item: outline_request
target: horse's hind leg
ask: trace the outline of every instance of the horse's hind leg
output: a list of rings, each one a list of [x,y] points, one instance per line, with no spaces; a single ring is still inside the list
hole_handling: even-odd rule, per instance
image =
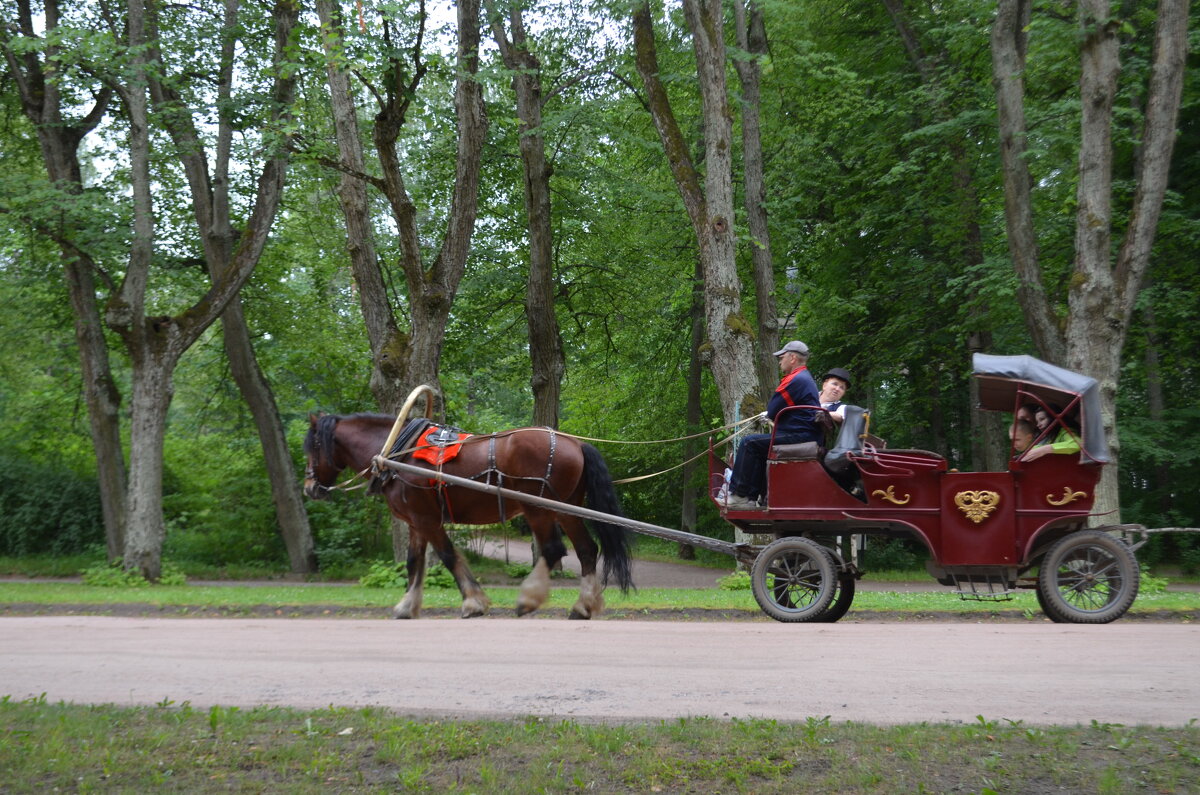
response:
[[[440,526],[430,532],[431,541],[444,566],[453,575],[463,598],[461,609],[461,618],[471,618],[486,614],[490,606],[490,601],[480,584],[474,577],[464,556],[458,553],[444,529]]]
[[[573,606],[569,615],[570,619],[589,619],[599,614],[604,607],[603,588],[596,571],[599,550],[583,522],[578,517],[561,515],[561,523],[574,548],[581,565],[581,580],[579,598]]]
[[[539,557],[534,562],[533,569],[521,584],[516,607],[518,615],[525,615],[538,609],[544,604],[549,594],[550,572],[567,552],[559,534],[554,531],[554,519],[553,514],[525,511],[531,529],[537,542]]]
[[[418,619],[423,599],[423,586],[426,569],[426,557],[427,543],[425,535],[410,525],[407,564],[408,581],[405,596],[393,609],[393,616],[397,619]]]

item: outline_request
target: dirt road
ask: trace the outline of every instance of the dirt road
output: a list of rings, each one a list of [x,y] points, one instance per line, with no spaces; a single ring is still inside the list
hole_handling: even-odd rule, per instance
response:
[[[801,722],[810,716],[878,723],[1019,719],[1027,724],[1122,723],[1178,726],[1200,717],[1200,677],[1195,676],[1194,651],[1200,647],[1200,625],[1120,622],[1102,627],[1037,624],[879,624],[786,625],[763,621],[718,623],[491,619],[476,621],[426,619],[422,621],[174,619],[57,616],[0,618],[0,695],[87,703],[152,704],[168,699],[195,705],[380,706],[411,715],[459,717],[557,716],[586,721],[633,721],[683,716],[764,717]]]

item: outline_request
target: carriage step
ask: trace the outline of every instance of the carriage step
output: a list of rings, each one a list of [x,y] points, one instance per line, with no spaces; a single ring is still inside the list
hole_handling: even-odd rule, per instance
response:
[[[965,601],[991,601],[996,602],[1012,600],[1016,591],[1008,587],[1007,578],[999,575],[959,575],[951,573],[956,589],[955,593]]]

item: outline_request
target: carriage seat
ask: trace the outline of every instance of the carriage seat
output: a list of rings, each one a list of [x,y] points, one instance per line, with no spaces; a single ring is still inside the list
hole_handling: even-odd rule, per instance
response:
[[[814,441],[776,445],[771,448],[769,459],[783,461],[804,461],[819,460],[823,451],[818,443]]]

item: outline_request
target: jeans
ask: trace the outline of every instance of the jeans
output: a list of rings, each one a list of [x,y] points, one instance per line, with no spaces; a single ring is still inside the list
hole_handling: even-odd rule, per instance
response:
[[[757,499],[766,492],[766,463],[771,441],[771,434],[750,434],[742,438],[737,450],[731,482],[731,493],[751,499]],[[815,432],[779,434],[774,439],[777,445],[802,443],[817,440]]]

